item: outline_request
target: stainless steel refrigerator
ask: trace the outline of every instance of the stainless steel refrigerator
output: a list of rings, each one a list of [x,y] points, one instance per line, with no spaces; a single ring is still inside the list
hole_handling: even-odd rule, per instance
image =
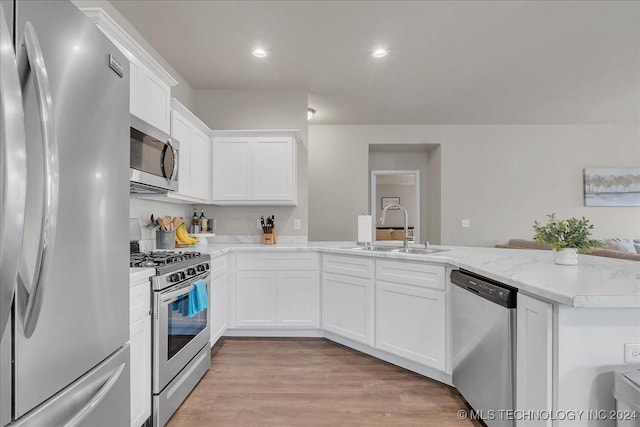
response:
[[[71,426],[129,426],[129,334],[128,241],[129,97],[128,60],[69,0],[1,0],[0,48],[0,333],[0,425]]]

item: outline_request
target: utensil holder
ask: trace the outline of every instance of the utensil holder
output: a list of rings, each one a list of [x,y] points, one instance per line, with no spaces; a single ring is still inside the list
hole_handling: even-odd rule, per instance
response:
[[[156,230],[156,249],[175,249],[175,231],[173,230],[168,231]]]
[[[276,232],[275,228],[273,228],[271,233],[263,233],[262,238],[264,246],[265,245],[272,245],[276,243]]]

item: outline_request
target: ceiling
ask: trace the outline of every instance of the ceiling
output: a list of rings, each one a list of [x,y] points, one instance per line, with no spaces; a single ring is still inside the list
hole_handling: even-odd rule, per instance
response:
[[[312,124],[637,124],[640,118],[640,1],[268,1],[110,0],[116,8],[194,89],[295,89],[309,91],[309,106],[318,110]],[[389,55],[377,60],[369,55],[375,47],[387,47]],[[269,55],[262,59],[251,56],[251,49],[258,46],[268,49]]]

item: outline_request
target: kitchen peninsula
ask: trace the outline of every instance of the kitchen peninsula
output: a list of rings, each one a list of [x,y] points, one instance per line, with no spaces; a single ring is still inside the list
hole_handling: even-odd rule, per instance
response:
[[[265,245],[212,243],[201,250],[212,255],[212,345],[222,336],[303,336],[323,337],[451,385],[451,340],[450,271],[460,268],[518,288],[517,337],[517,408],[542,410],[615,409],[615,403],[611,393],[614,366],[624,363],[624,343],[640,343],[640,263],[581,255],[579,266],[554,265],[551,253],[545,251],[460,247],[439,247],[447,250],[431,255],[417,255],[363,250],[351,242]]]

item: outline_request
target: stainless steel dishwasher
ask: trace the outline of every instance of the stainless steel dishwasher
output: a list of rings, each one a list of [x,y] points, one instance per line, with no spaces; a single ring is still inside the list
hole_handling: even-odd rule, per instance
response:
[[[515,409],[515,351],[516,305],[517,289],[508,286],[463,270],[454,270],[451,274],[452,317],[453,383],[468,403],[481,417],[488,426],[511,426],[515,424],[507,412]]]

